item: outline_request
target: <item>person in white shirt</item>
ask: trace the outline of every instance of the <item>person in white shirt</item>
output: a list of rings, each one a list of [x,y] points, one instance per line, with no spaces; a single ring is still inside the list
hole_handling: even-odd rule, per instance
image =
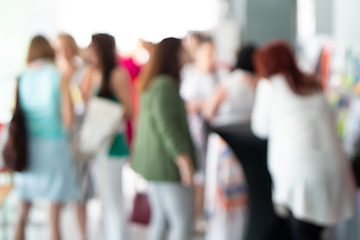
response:
[[[227,125],[244,122],[250,122],[252,109],[254,104],[255,94],[256,79],[254,67],[252,61],[252,57],[256,47],[250,44],[245,46],[240,50],[234,70],[226,77],[218,83],[214,92],[206,101],[203,106],[202,113],[205,119],[215,126],[223,125]]]
[[[182,71],[182,81],[180,87],[180,94],[185,103],[188,115],[188,119],[191,136],[194,143],[198,165],[198,168],[194,178],[195,186],[195,213],[198,225],[202,216],[203,208],[203,188],[206,152],[206,144],[207,134],[203,119],[200,112],[205,101],[214,91],[217,81],[217,77],[215,71],[215,47],[211,38],[203,36],[204,37],[199,38],[199,42],[194,55],[194,62],[185,66]]]
[[[220,239],[225,240],[237,240],[244,239],[248,222],[248,196],[247,185],[244,172],[239,160],[224,140],[216,132],[209,133],[206,162],[205,199],[205,207],[207,215],[208,227],[205,239],[210,240]],[[204,104],[202,111],[204,118],[209,121],[210,125],[216,127],[244,123],[250,123],[251,115],[255,97],[256,75],[252,60],[253,54],[257,48],[253,45],[246,45],[240,50],[234,70],[218,84],[215,91],[207,100]]]
[[[215,71],[215,47],[213,43],[211,38],[203,37],[199,39],[198,46],[194,54],[194,62],[186,65],[182,71],[181,76],[182,80],[180,88],[180,93],[181,97],[185,100],[188,112],[196,112],[200,111],[202,104],[206,98],[211,95],[217,82],[217,79]]]
[[[319,240],[323,228],[334,225],[344,219],[350,218],[354,213],[355,185],[349,162],[346,158],[336,131],[335,122],[331,110],[316,78],[303,74],[297,67],[292,48],[286,41],[276,40],[265,45],[256,51],[253,59],[256,70],[264,78],[259,80],[257,85],[255,103],[252,115],[252,132],[261,139],[268,139],[268,166],[273,182],[273,200],[277,213],[281,216],[288,217],[294,239],[303,240]]]

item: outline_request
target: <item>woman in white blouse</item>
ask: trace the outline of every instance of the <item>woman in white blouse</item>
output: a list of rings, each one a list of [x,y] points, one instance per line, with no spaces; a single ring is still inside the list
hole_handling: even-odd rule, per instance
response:
[[[248,196],[247,185],[244,172],[239,160],[223,139],[216,133],[213,132],[209,134],[207,145],[205,191],[205,211],[207,215],[208,228],[205,237],[206,240],[219,240],[244,239],[248,222]],[[238,55],[237,62],[233,71],[226,78],[222,79],[211,96],[204,102],[202,112],[203,117],[208,120],[211,126],[217,127],[243,123],[250,123],[252,108],[253,108],[256,82],[256,75],[252,60],[253,55],[257,47],[250,44],[242,47]]]
[[[273,200],[277,213],[281,216],[288,217],[294,239],[309,240],[319,240],[324,227],[333,225],[344,219],[350,218],[354,213],[354,203],[355,189],[350,165],[343,152],[340,141],[336,133],[334,118],[318,82],[314,77],[308,76],[300,72],[296,64],[292,48],[285,41],[273,41],[258,49],[253,58],[256,69],[264,78],[259,80],[256,91],[255,104],[252,115],[252,130],[259,138],[268,139],[268,166],[273,182]]]
[[[229,75],[219,82],[213,92],[203,104],[202,111],[202,116],[214,126],[220,126],[241,123],[249,123],[251,118],[251,114],[254,102],[256,79],[255,70],[252,61],[252,56],[256,49],[256,45],[248,44],[241,48],[237,60],[234,70]]]

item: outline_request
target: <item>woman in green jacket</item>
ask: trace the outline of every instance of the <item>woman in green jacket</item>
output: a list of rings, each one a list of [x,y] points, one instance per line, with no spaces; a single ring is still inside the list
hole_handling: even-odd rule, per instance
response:
[[[156,49],[140,86],[141,92],[141,110],[135,146],[133,169],[151,183],[151,198],[152,216],[149,235],[149,240],[164,240],[167,225],[170,225],[170,240],[187,240],[191,238],[193,214],[193,191],[191,187],[195,164],[194,150],[187,123],[185,106],[179,95],[180,70],[183,65],[185,57],[185,52],[182,47],[181,40],[173,38],[167,38],[160,42]]]

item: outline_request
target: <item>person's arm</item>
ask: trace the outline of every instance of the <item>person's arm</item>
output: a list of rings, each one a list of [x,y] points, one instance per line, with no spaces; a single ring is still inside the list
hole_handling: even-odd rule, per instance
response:
[[[115,69],[111,77],[111,83],[112,87],[115,91],[114,92],[118,98],[119,99],[120,99],[124,107],[124,114],[125,118],[130,119],[132,116],[132,106],[130,94],[129,77],[127,73],[122,69]]]
[[[61,79],[61,111],[62,121],[65,128],[70,128],[72,124],[73,120],[73,106],[71,97],[70,92],[69,84],[70,84],[71,77],[73,73],[74,72],[70,72],[65,74],[64,74]]]
[[[186,109],[188,113],[197,113],[202,109],[204,102],[205,101],[186,101],[185,103]]]
[[[80,89],[82,93],[83,97],[86,103],[90,97],[91,93],[92,83],[93,72],[94,72],[92,68],[88,67],[85,71],[84,77],[81,82],[80,87]]]
[[[193,178],[195,171],[193,163],[190,155],[186,153],[179,155],[175,158],[175,162],[179,170],[180,175],[181,177],[181,181],[183,185],[188,186],[192,185]]]
[[[176,85],[169,80],[160,80],[162,81],[157,88],[151,103],[155,123],[155,127],[160,135],[162,143],[163,143],[168,154],[173,158],[179,169],[182,181],[184,185],[189,185],[191,184],[194,171],[194,167],[190,156],[191,146],[182,131],[180,124],[179,118],[181,118],[176,97],[178,96],[178,91]]]
[[[227,98],[227,94],[225,89],[221,86],[218,86],[215,91],[205,102],[202,109],[202,113],[203,117],[207,120],[210,120],[214,118],[216,114],[221,103]]]
[[[270,110],[272,99],[271,83],[266,79],[261,79],[258,83],[256,90],[255,102],[252,114],[251,127],[253,133],[258,137],[262,139],[267,139],[269,132]]]

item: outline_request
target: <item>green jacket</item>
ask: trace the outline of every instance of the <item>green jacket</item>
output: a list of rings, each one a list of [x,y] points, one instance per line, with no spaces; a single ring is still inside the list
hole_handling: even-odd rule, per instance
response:
[[[189,130],[184,103],[179,95],[176,83],[171,76],[162,74],[156,77],[152,82],[146,91],[141,94],[141,112],[139,118],[137,134],[135,141],[135,145],[133,163],[133,169],[147,180],[154,181],[165,181],[180,182],[180,177],[178,169],[175,163],[175,157],[180,154],[185,153],[189,153],[193,160],[194,166],[196,166],[195,153]]]

